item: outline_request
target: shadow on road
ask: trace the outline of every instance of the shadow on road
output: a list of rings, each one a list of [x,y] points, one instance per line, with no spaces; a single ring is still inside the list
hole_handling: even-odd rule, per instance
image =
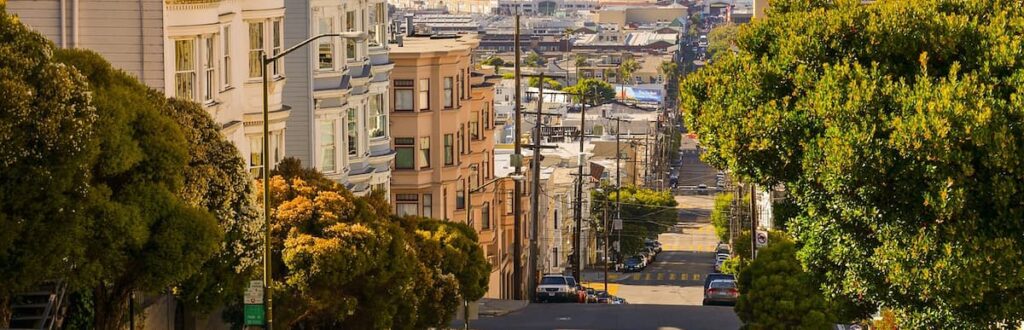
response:
[[[706,329],[737,329],[741,324],[730,306],[690,306],[646,304],[642,305],[576,304],[532,304],[526,308],[505,316],[489,318],[482,318],[471,323],[473,329],[650,329],[654,330],[675,329],[697,330]],[[452,323],[453,327],[462,329],[462,323]]]

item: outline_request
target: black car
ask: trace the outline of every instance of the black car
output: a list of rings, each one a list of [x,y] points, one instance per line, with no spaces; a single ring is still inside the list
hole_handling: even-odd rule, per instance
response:
[[[643,270],[642,263],[639,257],[634,256],[626,260],[624,267],[624,272],[637,272]]]
[[[712,273],[705,276],[704,291],[706,293],[712,281],[719,280],[730,280],[735,281],[735,276],[731,274],[717,273]]]

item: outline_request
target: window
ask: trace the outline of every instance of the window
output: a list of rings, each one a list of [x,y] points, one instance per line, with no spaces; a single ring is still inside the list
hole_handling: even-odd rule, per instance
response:
[[[485,230],[490,228],[490,206],[489,202],[485,202],[482,207],[481,210],[481,225],[482,229],[486,229]]]
[[[264,24],[263,22],[249,22],[249,78],[255,78],[262,77],[262,72],[263,68],[262,63],[262,58],[264,54],[264,42],[263,38]]]
[[[491,103],[489,102],[485,102],[484,104],[482,117],[484,130],[485,129],[489,129],[491,127],[490,124],[491,120],[490,113]]]
[[[371,97],[369,102],[368,121],[368,133],[371,138],[381,137],[385,136],[387,121],[386,113],[383,109],[384,100],[382,93]]]
[[[429,103],[429,79],[420,79],[418,99],[419,107],[420,110],[430,110]]]
[[[418,194],[396,194],[395,198],[396,202],[396,214],[399,216],[413,215],[417,215],[418,203]]]
[[[459,96],[458,100],[460,100],[464,99],[464,95],[465,93],[463,77],[464,76],[461,75],[457,76],[458,80],[459,92]]]
[[[262,168],[263,162],[261,155],[262,155],[262,136],[257,136],[253,137],[250,137],[250,148],[249,165],[255,175],[260,175],[260,169]]]
[[[318,69],[323,70],[333,70],[335,54],[334,49],[334,38],[329,37],[327,38],[322,38],[318,40]],[[334,32],[334,21],[332,17],[320,17],[318,20],[318,33],[321,34]]]
[[[420,137],[420,157],[419,161],[421,168],[430,168],[430,137]]]
[[[356,41],[351,39],[345,39],[346,45],[346,59],[353,60],[357,58],[356,53]],[[356,15],[355,11],[348,11],[346,14],[346,31],[356,31],[355,25],[356,23]]]
[[[395,138],[394,142],[396,151],[395,165],[397,169],[413,169],[415,166],[414,150],[415,146],[415,138]]]
[[[505,213],[508,214],[512,214],[513,212],[513,205],[515,197],[514,195],[514,191],[510,190],[506,192],[505,205]]]
[[[557,247],[554,247],[552,253],[553,266],[556,267],[558,267],[559,256]]]
[[[368,45],[371,47],[379,46],[383,43],[380,39],[384,33],[381,29],[380,21],[386,19],[386,15],[384,12],[384,3],[377,3],[368,13]]]
[[[357,116],[358,114],[355,108],[349,108],[347,112],[347,125],[348,151],[348,155],[353,156],[358,155],[358,144],[359,146],[357,123]]]
[[[466,138],[465,129],[465,125],[460,125],[459,132],[459,154],[461,155],[466,153],[468,149],[468,142]]]
[[[423,213],[422,215],[426,217],[431,217],[432,215],[432,195],[430,194],[423,194]]]
[[[195,43],[193,39],[175,40],[175,96],[180,99],[189,100],[194,100],[195,90]]]
[[[395,106],[395,111],[413,111],[413,80],[394,80]]]
[[[279,18],[272,21],[271,26],[273,30],[271,31],[272,41],[272,48],[271,53],[276,56],[282,52],[282,45],[283,47],[282,39],[282,22]],[[282,67],[281,63],[282,59],[278,58],[273,63],[273,72],[274,76],[280,76]]]
[[[222,84],[225,89],[231,85],[231,64],[230,53],[231,45],[230,38],[231,34],[230,25],[225,25],[223,29],[222,36],[223,34],[222,42],[222,71],[223,73]]]
[[[553,221],[553,229],[559,229],[559,222],[558,209],[556,209],[552,212],[554,212]]]
[[[478,112],[477,114],[473,114],[474,118],[471,118],[469,125],[470,125],[470,134],[471,138],[475,140],[479,140],[480,139],[479,128],[479,121],[478,117],[480,116]]]
[[[465,209],[466,205],[465,204],[466,201],[465,196],[465,190],[464,186],[465,184],[464,180],[460,180],[456,188],[456,209],[460,210]]]
[[[320,140],[321,170],[325,172],[331,172],[336,171],[336,154],[335,135],[336,129],[334,120],[323,120],[319,122]]]
[[[454,104],[453,101],[453,77],[444,77],[444,108],[452,108]]]
[[[205,42],[204,71],[204,101],[212,101],[214,97],[214,93],[216,84],[215,64],[216,60],[215,52],[215,41],[213,37],[206,37]]]
[[[453,134],[444,134],[444,165],[454,165],[453,145],[454,139]]]

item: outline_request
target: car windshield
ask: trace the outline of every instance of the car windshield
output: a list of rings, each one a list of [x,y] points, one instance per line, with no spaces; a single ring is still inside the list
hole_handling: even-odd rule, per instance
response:
[[[566,279],[563,277],[559,277],[553,276],[547,277],[548,276],[542,278],[541,284],[544,285],[563,285],[567,284]]]
[[[603,291],[597,291],[596,294],[596,296],[601,297],[607,297],[610,295],[607,292]]]
[[[710,287],[713,288],[722,288],[727,289],[736,288],[735,283],[734,281],[722,280],[716,280],[711,283]]]
[[[574,278],[572,277],[566,277],[566,279],[569,285],[571,286],[575,286],[576,284],[576,282]]]
[[[638,257],[632,257],[626,261],[628,262],[626,263],[631,264],[636,264],[640,263],[640,258]]]

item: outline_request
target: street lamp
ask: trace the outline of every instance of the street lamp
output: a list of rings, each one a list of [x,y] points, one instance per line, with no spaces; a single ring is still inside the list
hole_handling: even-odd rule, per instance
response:
[[[367,39],[367,34],[363,32],[346,32],[344,33],[327,33],[314,36],[286,49],[282,52],[268,57],[265,52],[262,56],[262,60],[263,108],[263,140],[262,146],[263,170],[262,168],[264,199],[264,253],[263,258],[264,264],[263,275],[266,330],[273,330],[272,302],[271,241],[270,206],[269,175],[270,158],[269,141],[269,105],[268,68],[271,63],[315,40],[326,37],[337,37],[345,39],[361,41]]]

